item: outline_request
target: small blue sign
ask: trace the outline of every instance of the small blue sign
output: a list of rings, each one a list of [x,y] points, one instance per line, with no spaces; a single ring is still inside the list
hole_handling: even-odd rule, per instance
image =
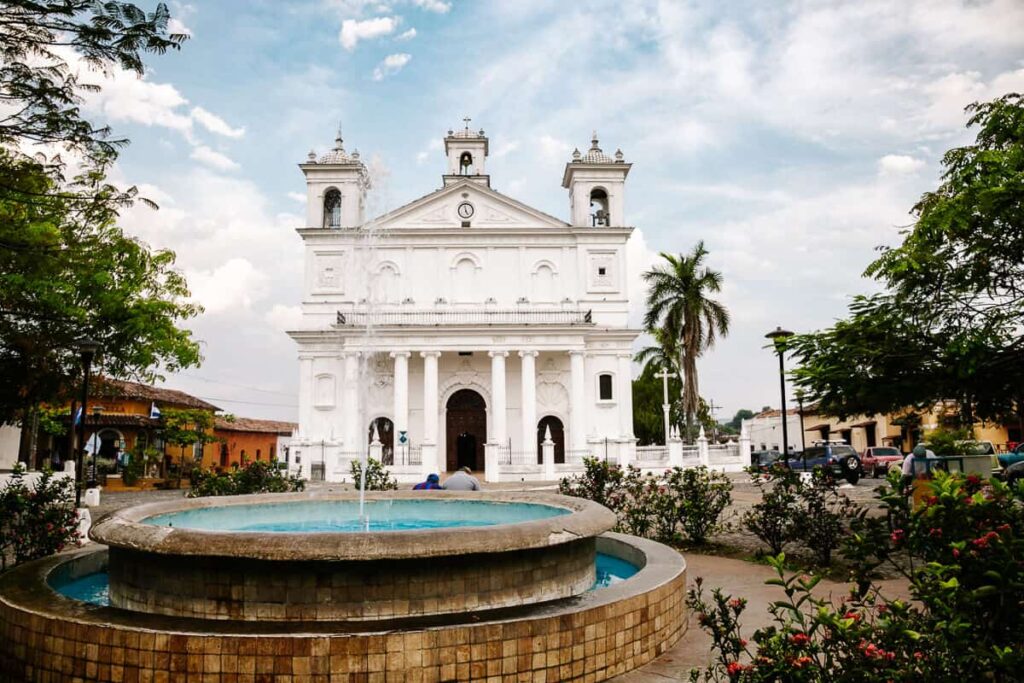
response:
[[[399,430],[399,443],[401,444],[405,444],[408,442],[407,431],[403,430]]]

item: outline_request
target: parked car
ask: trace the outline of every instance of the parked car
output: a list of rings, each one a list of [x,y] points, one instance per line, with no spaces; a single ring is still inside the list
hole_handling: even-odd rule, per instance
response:
[[[1014,450],[1007,453],[999,454],[997,456],[999,463],[1003,468],[1007,468],[1019,462],[1024,462],[1024,443],[1018,445]]]
[[[844,443],[830,442],[817,442],[812,446],[807,448],[799,457],[786,459],[787,465],[794,470],[803,471],[813,471],[816,467],[820,467],[836,478],[842,478],[852,484],[856,484],[860,479],[862,470],[860,457],[852,447]]]
[[[1007,467],[1002,473],[1003,478],[1006,483],[1011,486],[1016,486],[1017,482],[1021,481],[1024,477],[1024,460],[1021,460]]]
[[[764,450],[762,451],[754,451],[751,455],[751,466],[759,470],[766,470],[782,458],[781,452],[774,450]]]
[[[892,447],[867,447],[860,457],[862,470],[865,476],[875,476],[873,477],[885,476],[889,468],[895,463],[902,463],[904,456],[898,448]]]

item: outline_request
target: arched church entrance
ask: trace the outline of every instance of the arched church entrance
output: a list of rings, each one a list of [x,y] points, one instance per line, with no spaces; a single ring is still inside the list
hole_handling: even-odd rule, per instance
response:
[[[565,459],[564,427],[561,420],[555,416],[546,416],[538,422],[537,433],[537,459],[538,464],[543,464],[543,453],[542,446],[547,430],[550,428],[551,438],[554,443],[554,462],[557,464],[564,464]]]
[[[480,472],[484,469],[484,445],[487,439],[487,421],[485,401],[478,392],[468,389],[461,389],[452,394],[446,404],[446,469],[451,472],[464,466]]]
[[[381,456],[382,458],[382,464],[390,465],[394,464],[394,432],[392,420],[386,417],[378,417],[370,423],[368,428],[367,443],[372,443],[374,428],[376,426],[377,436],[382,446]]]

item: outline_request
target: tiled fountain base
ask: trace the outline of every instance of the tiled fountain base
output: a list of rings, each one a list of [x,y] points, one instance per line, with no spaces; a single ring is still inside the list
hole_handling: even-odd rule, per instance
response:
[[[51,558],[17,568],[0,578],[0,680],[24,681],[175,682],[287,683],[341,681],[600,681],[631,670],[654,659],[678,641],[685,631],[685,564],[679,553],[659,544],[613,533],[598,538],[598,550],[643,566],[630,580],[576,597],[530,607],[500,609],[464,616],[407,619],[369,624],[352,622],[287,623],[218,621],[142,614],[73,601],[54,592],[46,583],[46,576],[69,556]],[[103,550],[78,553],[84,571],[103,562]]]

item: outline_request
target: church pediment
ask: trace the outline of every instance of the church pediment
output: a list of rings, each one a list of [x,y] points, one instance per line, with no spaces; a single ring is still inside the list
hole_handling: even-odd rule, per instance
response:
[[[487,229],[530,228],[566,228],[568,224],[554,217],[535,209],[482,185],[467,180],[449,186],[414,201],[374,220],[371,225],[377,229],[417,229],[458,228]]]

